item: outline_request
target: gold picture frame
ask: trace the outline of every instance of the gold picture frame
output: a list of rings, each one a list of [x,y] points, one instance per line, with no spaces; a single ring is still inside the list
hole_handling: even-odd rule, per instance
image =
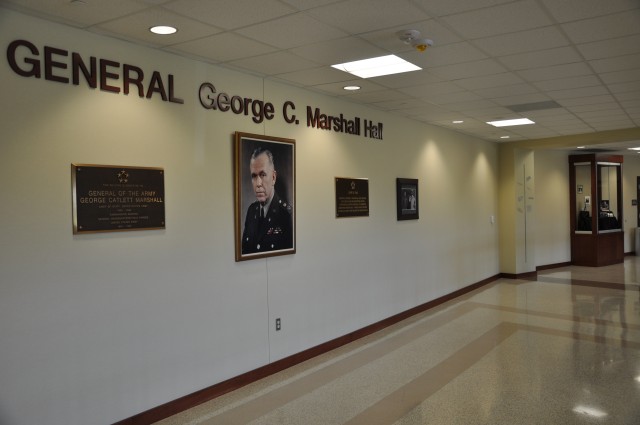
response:
[[[296,165],[295,140],[241,132],[236,132],[234,140],[235,180],[235,261],[241,261],[274,256],[292,254],[296,253],[295,171]]]

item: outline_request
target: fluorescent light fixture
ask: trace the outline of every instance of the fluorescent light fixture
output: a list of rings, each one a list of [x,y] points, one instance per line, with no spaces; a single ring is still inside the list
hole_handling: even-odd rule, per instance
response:
[[[152,33],[160,35],[168,35],[173,34],[177,32],[176,28],[171,26],[167,26],[159,25],[161,26],[156,26],[152,27],[149,29]]]
[[[504,136],[500,136],[500,139],[508,139],[511,137],[507,135]]]
[[[394,55],[388,55],[379,57],[332,65],[333,68],[355,75],[361,78],[370,78],[380,76],[408,72],[423,69]]]
[[[585,149],[585,146],[578,146],[577,149]]]
[[[455,120],[451,122],[454,124],[460,124],[465,122],[462,120]]]
[[[349,86],[344,86],[343,89],[347,91],[356,91],[361,89],[361,87],[356,85],[347,85]]]
[[[640,151],[640,147],[635,147],[633,148],[628,148],[628,150]]]
[[[486,123],[497,127],[513,126],[522,125],[534,124],[536,123],[526,118],[521,118],[517,119],[501,120],[488,122]]]

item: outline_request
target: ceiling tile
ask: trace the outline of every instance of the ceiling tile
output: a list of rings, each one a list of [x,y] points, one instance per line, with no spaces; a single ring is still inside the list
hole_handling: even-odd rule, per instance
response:
[[[637,0],[564,0],[560,1],[556,0],[541,0],[547,9],[558,22],[566,22],[580,20],[632,9],[637,8]]]
[[[491,101],[478,98],[477,100],[465,100],[461,97],[462,101],[459,100],[455,102],[446,104],[447,108],[453,111],[457,111],[465,114],[469,111],[474,111],[477,113],[481,110],[495,110],[497,105]]]
[[[335,3],[336,0],[281,0],[285,3],[290,5],[298,10],[304,10],[318,7],[324,5],[328,4]]]
[[[359,34],[358,36],[379,47],[393,53],[408,51],[413,51],[414,49],[400,40],[396,33],[401,30],[412,29],[419,31],[422,37],[428,38],[434,40],[434,46],[441,46],[462,41],[460,37],[448,27],[433,19],[429,19],[424,21],[404,23],[399,26],[390,27],[375,31]],[[431,50],[429,49],[424,55],[428,55]]]
[[[540,93],[532,93],[530,94],[515,95],[496,98],[492,99],[492,101],[500,105],[507,106],[515,105],[519,105],[549,101],[550,99],[546,94]]]
[[[272,75],[307,69],[316,68],[321,65],[314,62],[300,57],[292,53],[284,51],[278,51],[269,54],[258,56],[254,56],[234,61],[229,62],[230,65],[245,69],[254,72],[258,72],[267,75]]]
[[[472,1],[466,0],[415,0],[415,3],[419,5],[431,15],[434,16],[444,16],[472,10],[484,8],[510,2],[511,0],[476,0]]]
[[[586,87],[601,85],[600,80],[594,75],[589,75],[585,76],[582,76],[566,78],[561,78],[553,80],[549,80],[532,83],[542,91],[548,91]]]
[[[507,72],[498,74],[467,78],[454,81],[457,85],[466,89],[475,91],[481,89],[496,87],[512,86],[524,82],[517,74]]]
[[[431,103],[438,105],[445,105],[463,102],[467,103],[472,101],[481,100],[479,96],[472,92],[468,91],[460,92],[435,95],[430,95],[424,100],[428,100]]]
[[[458,30],[465,38],[472,39],[487,37],[541,27],[549,26],[553,23],[534,0],[524,0],[453,15],[442,18],[444,22]]]
[[[419,21],[431,18],[426,13],[415,6],[407,0],[347,0],[341,2],[309,10],[308,13],[325,23],[341,29],[351,34],[359,34]]]
[[[185,52],[216,61],[230,61],[263,54],[276,50],[273,47],[254,41],[232,33],[222,33],[219,34],[171,46],[168,50],[181,52]]]
[[[308,16],[298,13],[241,29],[235,31],[245,36],[282,49],[288,49],[304,45],[345,37],[347,34],[344,32],[324,24]]]
[[[473,44],[486,52],[494,56],[503,56],[560,47],[567,46],[569,42],[562,32],[557,27],[551,26],[530,30],[517,32],[491,37],[474,40]]]
[[[609,102],[607,103],[601,103],[586,105],[580,105],[568,107],[567,109],[574,113],[594,111],[599,111],[611,109],[620,105],[616,102]]]
[[[537,89],[530,84],[522,83],[523,84],[507,85],[508,86],[492,87],[487,88],[472,90],[477,94],[484,98],[491,99],[508,96],[514,96],[526,94],[538,93],[538,89]],[[460,85],[460,81],[464,81],[465,80],[460,80],[456,83]]]
[[[298,84],[313,86],[338,82],[344,82],[352,80],[353,76],[347,73],[328,67],[322,67],[313,69],[280,74],[273,78]]]
[[[638,24],[640,21],[640,10],[636,9],[628,11],[599,17],[565,24],[562,25],[562,28],[573,42],[578,44],[632,35],[638,33]]]
[[[633,69],[600,74],[600,78],[607,84],[621,83],[622,82],[636,81],[640,80],[640,68],[636,69]]]
[[[384,102],[390,100],[394,100],[403,99],[407,97],[403,94],[394,90],[380,90],[382,91],[368,92],[358,92],[353,94],[350,98],[365,103],[370,103]]]
[[[614,94],[619,93],[627,93],[640,90],[640,81],[636,80],[636,81],[612,84],[607,85],[607,87],[610,91],[610,92]]]
[[[576,46],[585,59],[589,60],[606,58],[631,54],[640,53],[640,34],[636,34],[630,36],[617,38],[614,40],[607,40],[581,44]]]
[[[596,72],[603,73],[640,68],[640,54],[630,54],[632,55],[621,56],[612,58],[593,60],[588,62]]]
[[[433,83],[408,87],[403,89],[399,89],[399,91],[416,97],[426,97],[432,95],[437,95],[449,93],[461,92],[465,90],[453,83],[447,82],[437,82]]]
[[[577,63],[573,63],[532,69],[527,69],[516,72],[519,75],[527,81],[532,82],[556,79],[575,76],[591,75],[592,71],[587,64],[581,62]]]
[[[108,1],[92,0],[85,0],[84,3],[71,3],[67,0],[2,0],[3,5],[11,7],[21,11],[37,10],[39,16],[47,18],[56,17],[59,21],[80,27],[86,27],[128,15],[141,10],[149,6],[130,0],[112,0]]]
[[[622,105],[626,107],[633,106],[640,104],[640,92],[628,92],[624,93],[615,93],[615,99],[619,100]]]
[[[551,91],[547,93],[552,99],[557,100],[586,97],[605,95],[610,92],[603,86],[599,85],[598,86],[577,88],[575,89],[570,89]]]
[[[372,78],[375,82],[386,87],[393,88],[402,88],[415,86],[432,83],[441,82],[444,80],[424,70],[421,71],[409,72],[400,74],[390,75]]]
[[[296,12],[294,8],[276,0],[262,0],[258,1],[250,0],[175,0],[162,6],[186,16],[225,29],[233,29],[270,20]]]
[[[512,70],[521,70],[525,69],[546,67],[563,64],[580,62],[582,58],[573,47],[561,47],[559,48],[549,49],[540,51],[523,53],[509,56],[501,57],[499,61]]]
[[[306,59],[329,65],[336,64],[390,54],[389,53],[370,44],[363,40],[356,37],[349,37],[321,42],[291,49],[291,52]]]
[[[478,49],[474,47],[469,43],[465,42],[455,43],[442,46],[435,46],[430,48],[425,52],[416,56],[424,59],[424,61],[410,61],[421,67],[434,67],[479,60],[486,59],[487,55],[483,53]]]
[[[587,105],[605,103],[615,102],[615,98],[611,95],[603,95],[599,96],[594,96],[574,98],[561,99],[558,103],[568,108],[579,105]]]
[[[157,46],[166,46],[212,35],[220,32],[221,30],[212,26],[178,15],[165,9],[156,8],[152,8],[117,19],[112,20],[92,28],[99,29],[102,33],[107,32],[117,36],[119,35],[149,44]],[[157,25],[171,25],[178,29],[176,33],[169,35],[159,35],[151,33],[148,29]]]
[[[507,71],[504,67],[494,60],[488,59],[479,61],[453,65],[430,68],[429,72],[439,77],[454,81],[459,79],[475,77],[499,73],[503,73]]]

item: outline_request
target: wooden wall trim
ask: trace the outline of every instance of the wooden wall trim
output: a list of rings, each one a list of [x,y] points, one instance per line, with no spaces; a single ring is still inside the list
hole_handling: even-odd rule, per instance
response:
[[[342,336],[295,354],[216,384],[166,403],[115,423],[112,425],[148,425],[189,409],[293,366],[381,330],[419,313],[426,311],[497,280],[504,275],[498,274],[455,291],[449,294],[407,310]]]

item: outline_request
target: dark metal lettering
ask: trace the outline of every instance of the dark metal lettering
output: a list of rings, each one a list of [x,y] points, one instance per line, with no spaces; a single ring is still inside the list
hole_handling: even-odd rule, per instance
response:
[[[123,64],[123,94],[128,95],[130,91],[130,85],[132,84],[136,86],[138,90],[138,96],[142,98],[144,95],[144,88],[143,84],[144,74],[143,70],[139,67],[127,64]],[[132,73],[136,74],[135,78],[132,77]]]
[[[68,51],[56,48],[45,46],[44,49],[44,57],[45,79],[47,80],[59,82],[68,84],[70,80],[66,77],[56,76],[53,72],[53,68],[67,69],[67,64],[62,62],[58,62],[53,59],[53,55],[68,56]]]
[[[79,54],[74,52],[72,55],[72,83],[75,85],[79,85],[79,76],[81,71],[85,79],[90,87],[95,89],[97,86],[97,62],[95,57],[90,57],[90,69],[88,69],[84,62]]]
[[[167,96],[162,79],[158,71],[154,71],[152,75],[150,83],[147,91],[146,98],[151,98],[154,92],[159,93],[164,101],[167,101]]]
[[[16,50],[20,47],[27,47],[33,56],[38,56],[39,52],[35,45],[25,40],[15,40],[8,45],[7,52],[7,59],[12,70],[17,74],[24,77],[30,77],[41,78],[41,68],[39,60],[28,57],[24,59],[24,63],[30,65],[30,68],[24,69],[19,66],[16,59]]]
[[[109,79],[113,79],[117,80],[119,78],[119,74],[107,71],[107,67],[118,67],[119,69],[120,63],[113,61],[104,59],[100,59],[100,90],[116,93],[120,93],[120,88],[115,86],[109,85],[107,81]]]

